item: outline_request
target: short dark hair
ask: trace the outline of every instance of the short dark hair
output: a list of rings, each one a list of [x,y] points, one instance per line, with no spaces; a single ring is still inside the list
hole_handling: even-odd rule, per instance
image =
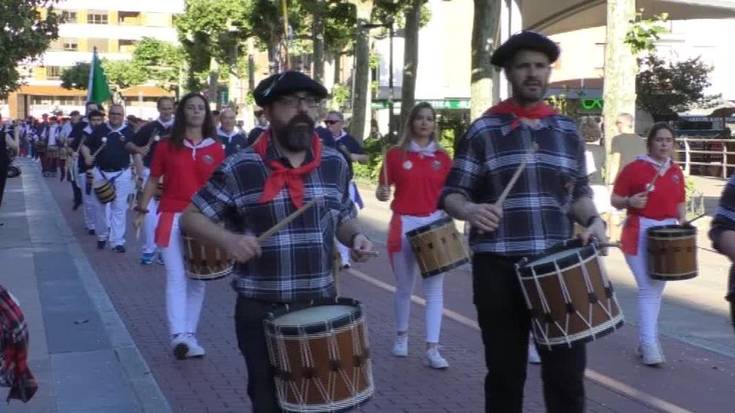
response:
[[[93,117],[104,117],[104,113],[98,110],[93,110],[87,115],[88,119],[91,119]]]
[[[170,96],[162,96],[157,99],[157,103],[156,104],[157,108],[161,106],[159,105],[164,101],[170,101],[175,107],[176,105],[176,103],[174,98]]]

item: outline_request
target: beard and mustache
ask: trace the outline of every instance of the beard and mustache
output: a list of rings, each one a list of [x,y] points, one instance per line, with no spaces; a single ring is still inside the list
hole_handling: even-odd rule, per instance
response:
[[[307,150],[311,147],[311,143],[314,132],[315,124],[314,120],[304,114],[298,114],[292,118],[289,122],[284,125],[272,125],[274,135],[280,145],[289,151],[296,152]]]

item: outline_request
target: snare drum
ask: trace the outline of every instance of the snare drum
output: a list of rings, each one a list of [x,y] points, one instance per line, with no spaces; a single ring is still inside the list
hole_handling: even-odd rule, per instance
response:
[[[105,204],[112,202],[116,199],[116,193],[114,185],[105,179],[102,184],[94,188],[95,194],[100,202],[100,203]]]
[[[186,274],[190,279],[208,281],[222,278],[230,274],[233,268],[233,262],[227,254],[222,249],[189,236],[182,232],[184,262]]]
[[[457,230],[451,218],[445,217],[434,222],[417,228],[406,233],[417,260],[423,278],[446,272],[469,262],[468,254],[461,235]]]
[[[536,342],[543,346],[571,346],[575,343],[587,342],[605,336],[623,325],[623,316],[615,296],[612,285],[607,276],[594,244],[582,246],[580,240],[571,240],[553,247],[544,254],[529,260],[525,259],[516,264],[516,270],[524,296],[532,317],[532,329]]]
[[[331,412],[344,411],[367,401],[374,392],[367,328],[361,304],[354,299],[339,298],[294,311],[284,308],[269,314],[264,323],[269,359],[274,370],[277,398],[282,409],[289,412]]]
[[[50,159],[55,159],[59,158],[59,147],[54,145],[49,145],[47,148],[47,157]]]
[[[648,272],[651,278],[659,280],[685,280],[698,276],[696,239],[697,233],[696,226],[666,225],[648,228],[647,235]]]

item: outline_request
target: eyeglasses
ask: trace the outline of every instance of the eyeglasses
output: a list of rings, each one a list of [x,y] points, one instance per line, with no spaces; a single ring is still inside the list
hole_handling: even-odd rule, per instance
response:
[[[340,120],[324,120],[324,123],[329,125],[336,124],[342,121]]]
[[[277,100],[281,105],[292,108],[295,108],[301,105],[302,101],[308,108],[315,108],[319,106],[320,100],[315,97],[311,96],[282,96]]]

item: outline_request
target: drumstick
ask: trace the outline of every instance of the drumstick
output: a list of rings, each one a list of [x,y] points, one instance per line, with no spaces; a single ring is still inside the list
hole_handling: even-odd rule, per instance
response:
[[[500,196],[497,200],[494,205],[501,208],[503,203],[509,194],[510,191],[515,184],[517,180],[527,164],[529,156],[536,152],[538,145],[534,142],[531,148],[528,150],[521,163],[517,168],[514,174],[511,179],[502,192]]]
[[[96,157],[99,152],[103,149],[106,144],[107,138],[105,137],[102,138],[102,143],[100,147],[92,154],[92,157]]]
[[[682,222],[682,226],[690,226],[692,222],[701,218],[707,215],[708,214],[704,213],[690,220],[686,221],[683,224]]]
[[[308,209],[314,205],[318,198],[314,198],[309,202],[290,215],[282,221],[272,227],[262,234],[257,238],[258,242],[261,243],[272,235],[280,230],[287,225],[292,221],[301,215]]]
[[[615,242],[613,243],[602,243],[596,244],[598,248],[621,248],[621,243],[619,242]]]

